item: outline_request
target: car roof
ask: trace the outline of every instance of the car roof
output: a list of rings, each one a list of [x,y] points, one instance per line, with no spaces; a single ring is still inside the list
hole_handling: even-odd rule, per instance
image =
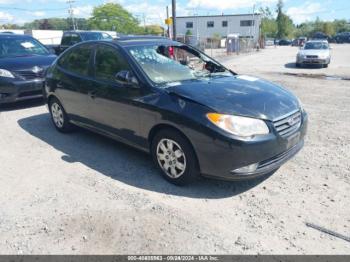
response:
[[[184,44],[167,38],[161,37],[142,37],[138,36],[136,37],[123,37],[115,39],[111,41],[101,40],[96,40],[86,41],[79,43],[79,45],[104,43],[105,44],[118,46],[122,47],[141,46],[159,45],[174,46],[179,46]]]
[[[172,45],[177,46],[181,44],[181,43],[169,39],[164,37],[152,36],[123,36],[125,37],[121,37],[114,40],[112,41],[120,45],[125,47],[128,46],[134,46],[153,45],[161,45],[159,44],[168,45]]]
[[[105,33],[107,32],[98,31],[94,31],[78,30],[71,30],[69,31],[64,31],[64,33],[76,33],[80,34],[82,33],[84,34],[88,33],[86,34],[91,33]]]

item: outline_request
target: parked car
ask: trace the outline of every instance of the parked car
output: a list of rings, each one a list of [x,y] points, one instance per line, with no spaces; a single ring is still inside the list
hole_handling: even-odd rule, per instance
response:
[[[281,46],[287,46],[291,45],[292,42],[291,41],[286,39],[281,39],[283,40],[279,40],[278,44]]]
[[[51,48],[54,48],[57,55],[61,54],[64,51],[68,48],[76,44],[84,41],[99,40],[113,40],[112,35],[111,37],[108,33],[96,31],[68,31],[64,32],[61,40],[61,44],[58,46],[51,46]]]
[[[274,46],[275,42],[274,44],[274,39],[268,38],[265,40],[265,46]]]
[[[296,59],[296,67],[301,67],[302,65],[313,64],[318,64],[323,66],[324,67],[328,67],[331,61],[331,57],[329,44],[328,41],[324,40],[313,40],[307,42],[304,47],[301,48],[298,53]]]
[[[334,38],[335,42],[340,44],[345,43],[350,43],[350,32],[344,32],[336,34]]]
[[[305,46],[303,45],[307,42],[307,38],[305,37],[300,37],[298,38],[293,40],[292,42],[292,46]]]
[[[30,36],[25,35],[5,34],[0,34],[0,104],[9,103],[32,98],[42,97],[43,81],[45,71],[54,60],[56,56],[50,53],[41,43]]]
[[[252,178],[273,172],[297,153],[303,146],[308,121],[307,115],[299,101],[292,93],[275,84],[253,77],[234,73],[200,51],[184,44],[163,38],[134,39],[130,38],[113,41],[96,41],[81,43],[71,48],[61,55],[49,69],[46,76],[45,95],[53,124],[59,132],[69,132],[76,125],[126,143],[151,154],[155,163],[159,168],[166,179],[176,184],[185,184],[200,175],[231,180]]]
[[[324,40],[329,41],[330,38],[331,37],[322,32],[317,32],[315,33],[314,34],[312,38],[312,40]]]

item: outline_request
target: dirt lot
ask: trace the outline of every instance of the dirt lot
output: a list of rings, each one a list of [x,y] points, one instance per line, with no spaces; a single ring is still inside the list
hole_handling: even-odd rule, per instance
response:
[[[350,237],[350,81],[316,79],[282,74],[286,72],[350,76],[350,45],[334,45],[332,65],[327,69],[294,69],[293,64],[297,49],[292,47],[271,48],[255,54],[226,59],[225,63],[237,72],[255,75],[280,83],[297,94],[303,102],[310,118],[310,125],[305,147],[301,153],[272,176],[258,181],[231,183],[204,179],[190,186],[181,188],[170,185],[161,178],[148,156],[118,143],[85,131],[81,131],[68,135],[58,134],[52,125],[45,107],[37,103],[26,103],[3,109],[0,118],[0,253],[13,254],[40,254],[44,253],[57,254],[115,254],[142,253],[165,254],[172,253],[259,254],[350,254],[350,243],[305,226],[305,222],[312,222]]]

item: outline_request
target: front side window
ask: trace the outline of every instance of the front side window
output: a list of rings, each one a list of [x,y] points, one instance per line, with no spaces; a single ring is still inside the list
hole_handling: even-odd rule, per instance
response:
[[[214,26],[214,21],[208,21],[207,24],[208,29],[209,28],[213,28]]]
[[[75,48],[64,55],[60,58],[58,62],[59,66],[60,66],[69,71],[80,75],[87,76],[89,75],[89,70],[90,58],[92,49],[92,45],[83,45],[85,46],[80,46]]]
[[[232,75],[228,70],[205,55],[185,45],[178,46],[158,45],[153,46],[137,46],[128,48],[129,53],[134,57],[149,78],[156,84],[164,84],[172,82],[184,81],[215,77]]]
[[[95,75],[96,79],[98,79],[110,81],[114,81],[117,73],[124,70],[129,71],[131,70],[127,62],[121,54],[115,48],[107,46],[99,46],[96,51],[95,62]]]
[[[6,38],[0,39],[0,58],[11,57],[29,56],[36,55],[48,55],[49,53],[47,49],[35,39],[27,38],[21,38],[15,39],[17,38]]]

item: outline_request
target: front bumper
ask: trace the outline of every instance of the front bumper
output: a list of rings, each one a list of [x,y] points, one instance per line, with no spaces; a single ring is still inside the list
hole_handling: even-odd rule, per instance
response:
[[[298,64],[320,64],[318,65],[329,64],[330,62],[330,58],[323,59],[317,58],[298,58],[297,61]]]
[[[43,87],[44,79],[34,79],[32,80],[0,80],[0,104],[11,103],[24,100],[30,99],[39,98],[43,96]]]
[[[265,175],[274,171],[296,155],[302,148],[304,144],[304,139],[307,131],[308,119],[307,114],[303,111],[301,126],[294,132],[286,137],[282,137],[271,127],[272,132],[266,137],[255,138],[247,141],[240,141],[229,139],[214,137],[209,139],[199,136],[200,141],[195,139],[193,144],[198,157],[201,173],[204,176],[227,180],[240,180],[249,179]],[[240,173],[234,171],[240,168],[256,164],[257,168],[252,172]]]

